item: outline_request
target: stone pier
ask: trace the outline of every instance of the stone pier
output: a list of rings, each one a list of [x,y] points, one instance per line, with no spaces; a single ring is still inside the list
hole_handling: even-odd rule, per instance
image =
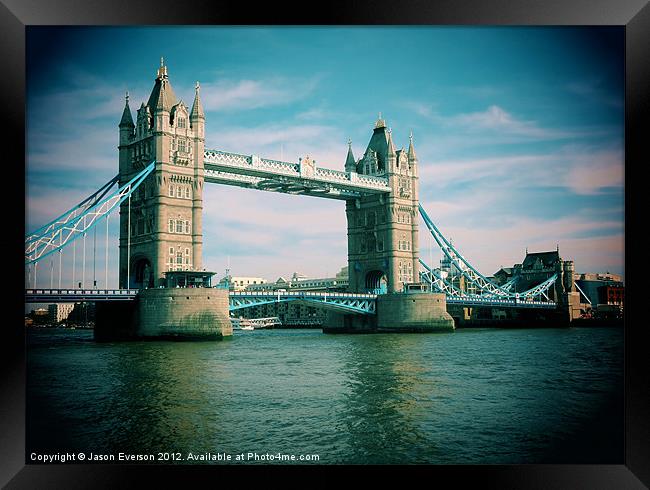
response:
[[[141,291],[134,302],[115,302],[97,303],[95,335],[95,339],[99,341],[138,339],[167,339],[218,340],[232,336],[232,326],[229,318],[228,299],[228,291],[214,288],[156,288]]]
[[[360,315],[329,313],[323,328],[324,333],[370,333],[393,332],[397,333],[452,332],[455,328],[453,318],[446,312],[446,298],[444,294],[419,292],[404,292],[380,295],[377,298],[377,310],[376,315]]]

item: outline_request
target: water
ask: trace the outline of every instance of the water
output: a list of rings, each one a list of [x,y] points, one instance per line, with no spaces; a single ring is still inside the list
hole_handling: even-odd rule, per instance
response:
[[[180,453],[181,463],[188,464],[187,453],[230,454],[232,464],[240,453],[317,455],[319,464],[406,463],[448,464],[595,463],[623,464],[623,330],[619,328],[573,328],[569,329],[466,329],[447,334],[326,335],[317,330],[276,330],[236,331],[232,339],[220,342],[177,342],[165,341],[94,343],[91,330],[30,330],[28,334],[27,453],[47,453],[143,454]]]

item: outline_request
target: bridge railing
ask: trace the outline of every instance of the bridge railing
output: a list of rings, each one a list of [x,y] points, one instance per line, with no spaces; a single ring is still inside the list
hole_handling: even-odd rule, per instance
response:
[[[25,289],[25,295],[56,295],[61,296],[65,295],[74,296],[93,296],[91,295],[100,296],[129,296],[139,294],[139,289],[70,289],[66,288],[56,289],[43,289],[39,288],[37,289]]]
[[[366,299],[374,299],[378,296],[376,294],[358,293],[348,293],[326,292],[298,291],[262,291],[258,292],[242,291],[229,292],[231,296],[250,297],[260,296],[261,297],[290,296],[298,297],[302,296],[309,297],[322,297],[343,298]]]

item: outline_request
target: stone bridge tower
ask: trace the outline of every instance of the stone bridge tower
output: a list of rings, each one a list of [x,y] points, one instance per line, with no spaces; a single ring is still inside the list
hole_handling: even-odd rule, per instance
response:
[[[365,153],[359,161],[355,161],[350,145],[345,166],[346,171],[364,175],[387,177],[392,193],[378,196],[371,196],[346,201],[346,208],[348,235],[348,254],[349,290],[356,292],[398,292],[403,290],[403,284],[419,282],[418,222],[419,214],[417,159],[411,135],[408,151],[395,149],[391,133],[380,115]]]
[[[190,111],[183,101],[178,101],[168,77],[167,68],[162,59],[148,102],[141,104],[134,124],[127,92],[125,108],[119,126],[119,167],[120,185],[126,183],[155,159],[155,169],[131,196],[120,206],[119,279],[120,287],[142,288],[160,286],[167,270],[198,270],[202,268],[202,201],[204,177],[204,145],[205,119],[199,95],[199,86],[197,81],[194,101]]]

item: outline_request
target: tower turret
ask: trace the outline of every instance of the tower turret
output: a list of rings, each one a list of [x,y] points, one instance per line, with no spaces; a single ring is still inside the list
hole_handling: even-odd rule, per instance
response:
[[[198,80],[195,85],[195,96],[191,110],[190,115],[190,123],[191,127],[194,131],[196,136],[202,138],[204,137],[205,121],[205,116],[200,97],[200,85]]]
[[[348,172],[356,172],[356,164],[352,150],[351,145],[351,141],[352,140],[348,139],[348,151],[345,164],[345,171]]]
[[[397,153],[394,144],[392,140],[392,131],[388,129],[387,134],[387,157],[386,170],[388,173],[392,173],[397,172]]]
[[[418,159],[414,148],[413,141],[413,134],[414,133],[410,132],[409,137],[408,160],[408,165],[412,175],[417,176],[417,171]]]
[[[119,168],[121,172],[126,170],[128,163],[128,150],[126,146],[131,142],[134,136],[134,130],[135,126],[133,120],[131,111],[129,105],[129,95],[127,90],[125,97],[125,106],[123,112],[122,117],[118,126],[119,128]]]
[[[167,68],[164,63],[164,59],[161,57],[161,64],[158,70],[153,89],[146,105],[149,107],[154,119],[154,130],[161,131],[168,130],[170,122],[170,112],[173,106],[177,105],[177,99],[168,77]]]

